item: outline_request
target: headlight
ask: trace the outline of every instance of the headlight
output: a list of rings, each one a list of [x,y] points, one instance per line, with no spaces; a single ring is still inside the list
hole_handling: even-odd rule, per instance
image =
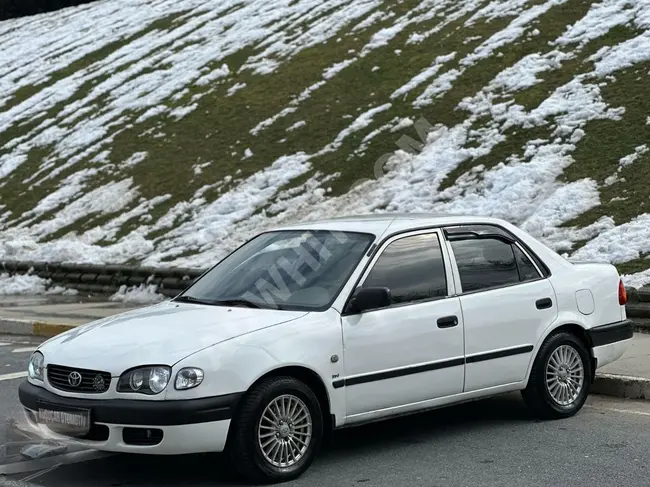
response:
[[[37,351],[32,354],[29,361],[28,371],[28,375],[30,379],[38,380],[43,381],[44,379],[43,367],[44,361],[44,357],[42,353]]]
[[[157,394],[163,391],[168,385],[171,374],[171,369],[167,366],[148,366],[129,370],[123,374],[118,381],[117,390],[119,392],[141,393],[151,395]]]
[[[177,374],[175,382],[175,388],[178,390],[184,390],[193,388],[198,386],[203,380],[204,374],[202,369],[190,367],[181,369]]]

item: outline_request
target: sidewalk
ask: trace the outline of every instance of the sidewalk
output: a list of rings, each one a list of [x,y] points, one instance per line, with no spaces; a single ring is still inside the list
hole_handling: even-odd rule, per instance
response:
[[[142,306],[117,302],[112,302],[99,298],[87,298],[76,296],[68,296],[54,295],[52,296],[0,296],[0,333],[46,336],[52,336],[73,327],[106,317],[131,310]]]
[[[630,347],[620,359],[598,370],[597,377],[592,389],[593,393],[636,399],[650,399],[650,334],[644,333],[635,333]]]
[[[105,299],[54,295],[56,296],[0,296],[0,333],[45,336],[52,336],[82,324],[143,306],[106,301]],[[615,362],[598,370],[597,377],[592,389],[594,393],[638,399],[650,399],[650,333],[635,333],[631,345],[622,358]]]

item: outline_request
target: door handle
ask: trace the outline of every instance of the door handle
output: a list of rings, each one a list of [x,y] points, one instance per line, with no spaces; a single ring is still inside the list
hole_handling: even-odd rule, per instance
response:
[[[551,308],[553,304],[551,298],[544,298],[536,301],[536,305],[537,309],[546,309]]]
[[[437,320],[437,326],[440,328],[448,328],[453,327],[458,325],[458,320],[457,316],[447,316],[441,318]]]

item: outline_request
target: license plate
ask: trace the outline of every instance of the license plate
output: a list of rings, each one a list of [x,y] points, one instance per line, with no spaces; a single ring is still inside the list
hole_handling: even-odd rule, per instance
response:
[[[61,408],[47,405],[38,408],[37,415],[37,422],[46,425],[53,430],[59,432],[70,435],[82,435],[88,432],[90,428],[90,411],[83,409]]]

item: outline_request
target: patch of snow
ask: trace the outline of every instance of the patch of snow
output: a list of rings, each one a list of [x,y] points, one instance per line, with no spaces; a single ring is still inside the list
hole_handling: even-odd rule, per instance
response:
[[[447,92],[452,89],[454,81],[460,77],[464,70],[455,69],[451,69],[437,78],[424,90],[422,94],[417,97],[413,104],[416,107],[421,107],[432,104],[435,97],[439,98]]]
[[[229,68],[227,64],[222,64],[221,68],[213,70],[207,74],[202,76],[194,83],[199,86],[203,86],[208,85],[220,78],[226,77],[230,72]]]
[[[227,94],[229,97],[233,95],[238,91],[246,87],[247,85],[248,84],[241,82],[237,82],[239,83],[236,83],[228,89]]]
[[[51,279],[43,279],[35,275],[10,275],[3,272],[0,276],[0,295],[50,295],[54,294],[75,295],[79,292],[73,289],[67,289],[60,286],[51,287]]]
[[[208,162],[200,164],[195,164],[193,167],[193,171],[195,175],[199,175],[203,173],[203,169],[211,165],[213,163],[211,162]]]
[[[496,88],[498,87],[510,92],[518,91],[532,86],[542,81],[536,76],[540,73],[561,68],[561,62],[574,58],[574,54],[569,54],[555,50],[544,54],[536,53],[524,57],[512,66],[500,72],[491,83],[491,87]]]
[[[25,228],[16,227],[5,230],[3,237],[10,239],[14,238],[19,240],[21,236],[28,235],[33,238],[40,238],[60,230],[86,217],[93,215],[108,215],[116,213],[125,208],[138,194],[136,189],[132,187],[133,182],[131,177],[120,181],[111,182],[105,185],[89,191],[65,206],[51,217]],[[42,205],[37,207],[37,214],[42,214],[59,204],[66,198],[72,198],[71,187],[64,186],[49,200],[41,200]],[[84,178],[88,177],[88,173],[80,173],[75,180],[71,180],[72,185],[81,185]],[[0,242],[0,255],[2,255],[1,244]]]
[[[588,59],[595,62],[594,74],[600,77],[603,77],[621,69],[629,67],[635,64],[650,60],[650,32],[646,31],[638,36],[626,41],[611,48],[603,48]]]
[[[142,152],[136,152],[130,156],[130,157],[120,164],[120,167],[124,168],[127,167],[132,167],[138,164],[143,161],[148,157],[148,153],[144,151]]]
[[[476,11],[465,23],[466,27],[472,26],[476,24],[477,20],[483,20],[486,24],[497,18],[506,17],[517,15],[528,2],[528,0],[497,1],[490,1],[486,6]]]
[[[119,302],[137,304],[149,304],[158,303],[167,299],[166,296],[157,292],[158,286],[142,284],[143,285],[127,287],[126,285],[122,285],[116,293],[109,297],[110,300]]]
[[[650,284],[650,268],[647,270],[633,274],[623,275],[621,277],[626,287],[630,287],[638,289],[647,285]]]
[[[293,131],[299,128],[303,127],[307,125],[305,121],[303,120],[296,122],[287,128],[286,131]]]
[[[335,76],[341,71],[355,62],[358,58],[352,58],[340,62],[335,64],[324,70],[323,75],[322,75],[324,79],[329,80]]]
[[[362,144],[356,152],[363,152],[367,147],[366,143],[368,142],[381,133],[392,128],[398,119],[396,118],[389,122],[368,133],[362,140]]]
[[[384,12],[380,11],[376,11],[369,15],[362,21],[360,22],[352,28],[352,32],[356,32],[356,31],[365,29],[376,23],[390,17],[390,15]]]
[[[622,224],[600,234],[588,242],[571,256],[577,260],[620,263],[639,258],[643,254],[650,253],[650,214],[645,213],[635,218],[630,222]]]
[[[621,167],[627,166],[633,163],[642,155],[648,152],[648,148],[646,144],[635,147],[635,152],[624,157],[619,160],[619,163]]]
[[[363,154],[364,145],[379,134],[415,125],[418,135],[425,137],[408,112],[386,122],[392,100],[423,87],[413,104],[422,107],[448,92],[469,66],[504,52],[520,41],[539,34],[538,17],[566,1],[550,0],[533,5],[522,0],[422,0],[412,9],[367,35],[369,41],[358,50],[359,59],[381,48],[387,56],[404,48],[395,41],[410,32],[405,45],[421,42],[461,18],[468,25],[508,16],[513,20],[488,38],[466,37],[465,42],[484,40],[453,68],[442,70],[440,66],[455,59],[455,51],[436,58],[431,66],[413,76],[387,100],[378,99],[370,106],[348,106],[350,124],[333,132],[313,154],[298,152],[280,157],[263,170],[244,178],[237,175],[203,186],[186,201],[170,202],[172,194],[144,200],[133,181],[120,174],[120,160],[111,160],[111,142],[120,131],[159,116],[183,117],[198,107],[199,100],[221,82],[227,97],[244,87],[237,76],[269,76],[305,49],[385,20],[381,0],[300,0],[289,2],[242,0],[190,0],[174,4],[166,0],[133,0],[123,7],[104,2],[33,18],[28,22],[2,22],[0,29],[5,63],[0,66],[0,104],[12,103],[13,92],[36,85],[36,93],[0,112],[0,133],[35,120],[35,128],[8,143],[0,158],[0,178],[15,172],[35,148],[53,149],[25,179],[32,191],[49,178],[67,176],[31,210],[16,216],[2,206],[0,258],[104,263],[137,259],[148,265],[206,267],[257,232],[305,217],[324,218],[343,213],[390,211],[459,212],[503,217],[527,230],[557,250],[570,252],[575,241],[590,240],[572,257],[622,262],[649,252],[648,214],[618,226],[610,217],[583,228],[566,228],[561,225],[601,203],[597,183],[590,178],[564,183],[559,176],[573,161],[573,152],[593,119],[619,120],[625,108],[607,106],[600,93],[617,71],[650,58],[650,11],[645,0],[604,0],[591,6],[586,16],[566,29],[560,38],[498,73],[490,83],[455,106],[467,117],[455,126],[434,126],[419,151],[398,150],[375,168],[375,179],[356,182],[349,192],[333,198],[326,189],[339,174],[322,174],[311,160],[340,148],[346,138],[368,130],[356,154]],[[540,74],[559,69],[564,61],[573,58],[584,43],[606,34],[613,26],[632,24],[640,31],[632,38],[593,54],[594,71],[571,79],[531,110],[516,103],[511,94],[539,83]],[[263,122],[251,121],[253,135],[299,109],[301,104],[358,59],[342,53],[316,79],[296,84],[296,91]],[[462,175],[443,191],[439,187],[458,167],[490,153],[506,136],[506,130],[546,126],[548,137],[528,143],[492,167],[478,166]],[[128,40],[105,57],[55,82],[47,77],[117,40]],[[247,47],[253,53],[239,69],[223,63]],[[145,31],[153,22],[187,10],[182,21]],[[52,241],[45,238],[82,220],[85,228]],[[622,158],[621,166],[634,161],[641,151]],[[165,125],[146,127],[156,138]],[[94,185],[108,174],[114,181],[103,186]],[[195,175],[206,165],[190,161]],[[141,162],[135,154],[121,164]],[[75,172],[75,163],[94,161]],[[291,184],[297,177],[307,181],[293,188]],[[490,121],[477,128],[474,124],[485,117]],[[64,107],[52,115],[49,111],[58,104]],[[151,217],[162,209],[167,211],[161,218]],[[618,172],[604,182],[618,181]],[[149,294],[148,287],[131,291]],[[2,35],[8,24],[15,30]]]
[[[141,115],[136,119],[136,123],[139,124],[149,119],[157,116],[168,111],[170,109],[164,105],[158,105],[148,109]]]
[[[390,97],[392,99],[402,96],[406,94],[437,74],[444,64],[454,59],[456,55],[456,51],[449,54],[436,57],[433,64],[411,79],[409,82],[393,92]]]
[[[453,84],[465,71],[469,67],[489,57],[498,49],[514,42],[523,35],[533,21],[553,7],[564,3],[569,0],[549,0],[542,4],[535,5],[519,14],[506,28],[494,34],[478,46],[469,54],[459,61],[460,69],[452,69],[437,77],[412,104],[418,108],[432,104],[434,98],[439,98],[453,88]],[[507,73],[502,75],[502,82],[512,77],[512,73]]]
[[[488,57],[499,48],[512,43],[524,34],[524,33],[534,20],[552,8],[565,3],[569,0],[549,0],[542,4],[535,5],[522,12],[504,29],[493,35],[476,48],[475,51],[460,61],[460,65],[471,66],[480,60]]]
[[[482,36],[470,36],[464,39],[463,43],[465,45],[474,41],[482,39]]]
[[[428,17],[432,18],[435,16],[441,19],[441,22],[433,27],[423,32],[415,32],[410,35],[406,43],[407,45],[419,43],[439,32],[453,22],[454,22],[474,11],[483,3],[482,0],[467,0],[460,2],[456,0],[445,0],[436,2],[436,8],[430,10]],[[447,9],[456,7],[456,10],[450,11]]]
[[[390,131],[394,132],[413,126],[414,122],[411,118],[405,117],[400,120],[396,125],[392,127]]]
[[[284,156],[265,169],[251,176],[209,204],[197,205],[192,211],[192,218],[177,226],[167,233],[165,240],[161,241],[154,252],[150,251],[144,260],[145,265],[157,263],[166,258],[178,255],[180,249],[195,251],[195,255],[182,259],[169,262],[169,266],[178,265],[182,261],[186,262],[188,267],[196,267],[201,268],[214,257],[215,247],[218,255],[221,244],[235,240],[239,241],[239,235],[232,233],[233,226],[250,221],[258,221],[267,219],[261,214],[253,215],[258,207],[263,205],[277,194],[280,188],[311,169],[308,155],[301,153],[290,156]]]
[[[375,115],[391,108],[393,104],[387,103],[371,109],[361,114],[354,120],[350,126],[340,132],[334,140],[334,141],[327,145],[319,154],[334,151],[341,145],[344,139],[353,133],[363,129],[372,123]]]
[[[590,41],[606,34],[614,27],[629,24],[639,13],[643,8],[647,8],[647,3],[643,0],[639,1],[617,0],[604,0],[600,2],[593,4],[585,16],[580,19],[575,23],[567,27],[565,33],[556,40],[553,44],[562,45],[575,44],[584,45]]]
[[[172,118],[179,120],[183,118],[194,111],[198,108],[198,104],[195,103],[185,107],[179,107],[172,110],[169,114]]]

